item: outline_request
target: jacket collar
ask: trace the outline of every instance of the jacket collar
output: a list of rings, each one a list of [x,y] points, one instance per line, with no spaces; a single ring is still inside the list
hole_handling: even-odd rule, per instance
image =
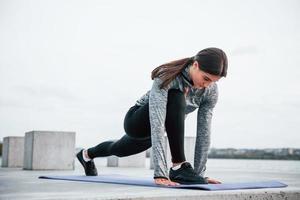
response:
[[[181,73],[184,83],[191,87],[193,87],[193,82],[189,74],[189,70],[191,66],[192,65],[188,65],[188,66],[184,68],[181,72]]]

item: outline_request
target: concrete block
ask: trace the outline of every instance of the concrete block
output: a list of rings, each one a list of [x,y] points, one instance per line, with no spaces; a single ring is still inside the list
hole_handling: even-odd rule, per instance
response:
[[[187,161],[191,163],[193,166],[194,162],[194,148],[195,150],[196,137],[192,136],[186,136],[184,139],[184,149],[186,160]],[[166,135],[165,138],[165,145],[166,153],[167,165],[169,169],[172,165],[171,158],[171,154],[168,139]],[[152,150],[151,148],[150,155],[150,169],[154,169],[152,154]]]
[[[24,165],[22,169],[31,170],[74,170],[75,146],[75,132],[39,131],[33,131],[25,133]]]
[[[152,148],[150,148],[146,150],[146,158],[150,158],[150,153],[152,150]]]
[[[8,137],[4,137],[3,139],[2,154],[3,152],[2,159],[2,167],[23,167],[24,146],[24,137],[10,136]]]
[[[146,151],[133,155],[125,157],[123,157],[111,156],[107,157],[107,167],[141,167],[139,168],[145,167],[146,157]]]
[[[194,155],[195,149],[196,137],[194,136],[186,136],[184,140],[184,144],[185,154],[186,160],[192,164],[194,167]],[[168,155],[170,155],[169,153]]]

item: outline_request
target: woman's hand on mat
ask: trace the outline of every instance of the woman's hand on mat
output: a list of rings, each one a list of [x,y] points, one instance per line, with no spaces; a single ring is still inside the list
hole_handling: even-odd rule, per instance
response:
[[[207,177],[206,179],[209,184],[221,184],[221,182],[217,180]]]
[[[168,179],[162,178],[158,178],[154,179],[156,184],[160,185],[171,186],[179,185],[181,184],[172,181]]]

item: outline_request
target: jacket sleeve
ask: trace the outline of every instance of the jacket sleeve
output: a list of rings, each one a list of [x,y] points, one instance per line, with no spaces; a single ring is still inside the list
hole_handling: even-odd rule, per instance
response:
[[[164,141],[165,126],[166,110],[168,95],[168,91],[170,87],[170,83],[166,88],[160,89],[159,87],[162,81],[158,78],[154,78],[153,85],[150,91],[149,100],[149,113],[151,132],[152,152],[154,168],[154,178],[168,178],[168,172],[166,159],[165,152],[165,139]]]
[[[211,123],[213,111],[218,99],[218,89],[216,84],[215,84],[208,93],[205,99],[200,105],[198,109],[197,118],[197,132],[195,149],[194,160],[194,168],[197,174],[201,175],[199,176],[204,176],[206,169],[206,164],[208,155],[208,151],[210,146],[211,138]]]

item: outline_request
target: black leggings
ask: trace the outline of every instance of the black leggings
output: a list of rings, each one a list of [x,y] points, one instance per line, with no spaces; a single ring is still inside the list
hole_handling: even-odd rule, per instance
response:
[[[123,157],[128,156],[142,152],[146,150],[151,147],[151,132],[149,116],[149,104],[147,103],[141,107],[136,105],[130,108],[125,117],[124,122],[124,128],[126,133],[123,137],[118,140],[111,140],[103,142],[94,147],[88,149],[87,152],[90,158],[102,157],[114,155],[119,157]],[[165,124],[167,135],[169,142],[172,159],[173,163],[181,162],[185,161],[184,146],[184,128],[185,110],[186,104],[184,94],[180,90],[174,89],[170,89],[168,92],[168,97],[166,119]]]

